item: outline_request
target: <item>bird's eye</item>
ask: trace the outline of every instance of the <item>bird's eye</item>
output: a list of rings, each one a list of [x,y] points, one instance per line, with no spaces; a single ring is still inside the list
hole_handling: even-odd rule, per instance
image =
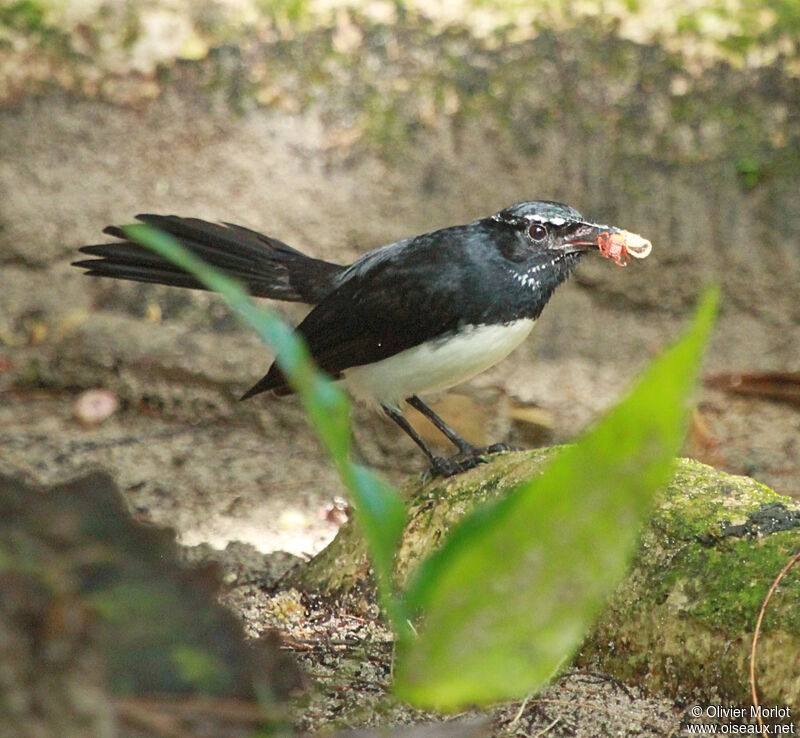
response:
[[[534,223],[529,226],[528,231],[529,235],[534,242],[539,242],[545,239],[547,235],[547,228],[540,223]]]

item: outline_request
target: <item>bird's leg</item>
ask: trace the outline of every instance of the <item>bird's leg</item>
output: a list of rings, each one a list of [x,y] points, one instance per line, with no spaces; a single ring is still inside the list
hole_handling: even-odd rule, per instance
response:
[[[445,435],[459,447],[459,453],[449,458],[445,458],[436,454],[432,451],[399,410],[387,405],[382,406],[384,411],[415,443],[425,453],[431,464],[431,474],[435,476],[448,477],[472,468],[486,461],[485,454],[509,449],[502,444],[497,444],[484,449],[476,449],[465,441],[422,403],[418,398],[414,398],[416,402],[430,412],[442,425],[448,429],[449,433],[440,428]],[[449,434],[459,439],[461,444],[457,443]]]
[[[411,396],[406,400],[409,404],[429,419],[438,430],[440,431],[457,447],[460,454],[468,454],[475,450],[473,446],[461,436],[429,407],[416,396]]]
[[[384,412],[413,440],[429,459],[431,465],[430,472],[432,476],[448,477],[466,470],[482,463],[481,458],[472,453],[463,455],[459,454],[449,459],[435,455],[398,409],[383,404]]]
[[[407,399],[409,404],[427,417],[459,450],[459,455],[465,456],[472,455],[479,456],[482,454],[510,451],[510,447],[503,443],[499,443],[493,444],[484,448],[476,448],[464,439],[429,407],[425,404],[417,396],[413,396]]]
[[[429,459],[433,467],[436,467],[437,462],[442,459],[432,451],[399,410],[388,405],[383,404],[382,407],[387,416],[395,422],[415,443]]]

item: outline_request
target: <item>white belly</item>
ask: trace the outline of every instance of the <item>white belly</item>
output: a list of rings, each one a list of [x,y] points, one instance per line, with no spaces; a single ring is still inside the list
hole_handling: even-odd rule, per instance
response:
[[[532,329],[534,320],[521,319],[504,325],[470,326],[449,338],[431,341],[406,350],[386,359],[371,364],[349,368],[343,372],[345,385],[355,398],[363,401],[387,404],[397,407],[404,400],[412,395],[447,389],[463,382],[484,371],[504,358],[525,339]]]

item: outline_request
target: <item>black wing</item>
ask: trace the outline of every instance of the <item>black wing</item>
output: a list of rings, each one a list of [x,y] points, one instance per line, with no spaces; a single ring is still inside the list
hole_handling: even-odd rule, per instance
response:
[[[376,252],[373,258],[358,262],[342,276],[346,279],[306,316],[296,331],[305,339],[318,366],[336,378],[347,368],[376,362],[424,342],[454,331],[460,326],[481,321],[492,301],[491,293],[471,257],[462,226],[432,233]],[[283,394],[291,391],[277,365],[273,364],[267,374],[244,395],[243,399],[268,390]]]

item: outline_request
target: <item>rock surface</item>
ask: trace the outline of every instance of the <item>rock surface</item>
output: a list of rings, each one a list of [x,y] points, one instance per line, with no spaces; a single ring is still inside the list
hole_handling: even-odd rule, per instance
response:
[[[800,504],[748,478],[735,477],[688,459],[679,460],[674,479],[657,499],[652,518],[646,526],[630,572],[614,594],[583,647],[576,663],[642,686],[651,691],[686,701],[749,703],[749,654],[759,609],[774,578],[800,547]],[[411,512],[397,557],[397,579],[400,586],[419,561],[427,555],[468,510],[509,490],[517,483],[540,470],[553,450],[498,455],[491,463],[450,480],[408,485]],[[762,704],[800,707],[800,617],[796,606],[800,598],[800,575],[788,575],[770,604],[762,627],[757,658],[757,678]],[[297,587],[352,602],[361,600],[372,591],[371,574],[359,533],[352,522],[344,525],[332,544],[303,569],[293,571],[289,581]]]

